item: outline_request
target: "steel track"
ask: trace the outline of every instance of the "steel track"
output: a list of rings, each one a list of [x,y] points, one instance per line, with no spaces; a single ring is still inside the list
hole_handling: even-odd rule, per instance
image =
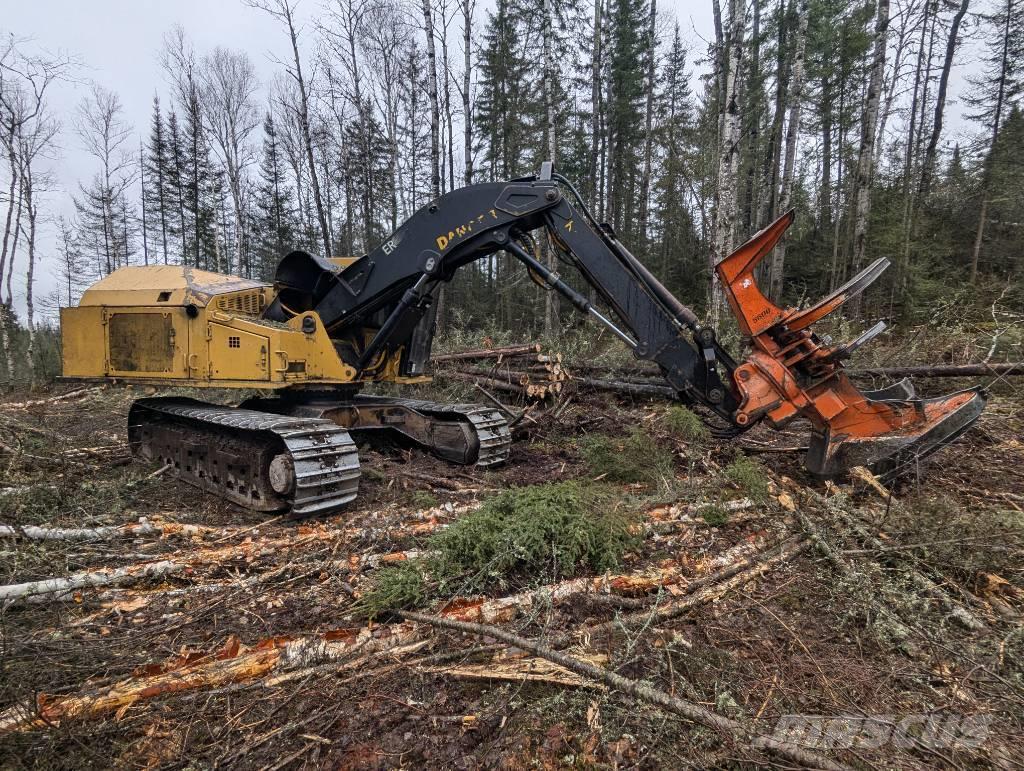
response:
[[[326,419],[284,416],[271,413],[208,404],[183,397],[138,399],[132,406],[129,416],[129,440],[136,453],[168,463],[177,477],[247,507],[267,511],[286,509],[298,517],[336,512],[357,497],[360,471],[357,449],[347,430]],[[283,454],[290,460],[295,480],[288,491],[275,491],[269,479],[269,462]]]

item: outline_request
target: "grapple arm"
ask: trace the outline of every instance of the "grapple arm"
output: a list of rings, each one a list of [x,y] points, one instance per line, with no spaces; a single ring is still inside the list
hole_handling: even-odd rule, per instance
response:
[[[917,460],[953,441],[981,415],[987,395],[978,387],[935,398],[918,398],[910,381],[902,381],[879,391],[859,391],[844,372],[842,361],[886,327],[881,321],[850,343],[834,345],[811,332],[810,326],[834,311],[869,286],[888,266],[888,260],[881,258],[809,309],[781,308],[765,297],[756,283],[755,268],[768,255],[794,220],[792,210],[761,231],[718,264],[716,271],[736,320],[753,345],[753,352],[732,372],[740,403],[733,420],[744,426],[764,416],[773,427],[781,427],[799,416],[808,419],[814,429],[807,458],[808,470],[819,476],[833,476],[860,464],[885,477],[914,469]]]

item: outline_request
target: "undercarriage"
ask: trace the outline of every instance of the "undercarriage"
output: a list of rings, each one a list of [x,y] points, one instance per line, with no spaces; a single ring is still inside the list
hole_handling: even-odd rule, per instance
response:
[[[332,394],[319,394],[310,398],[254,398],[236,408],[216,405],[181,397],[148,398],[135,401],[128,416],[129,445],[138,456],[164,464],[173,476],[243,506],[260,511],[287,510],[296,517],[336,512],[357,497],[360,472],[357,442],[380,447],[395,445],[420,448],[452,463],[485,467],[500,464],[510,456],[511,432],[501,411],[474,404],[448,404],[398,398],[363,395],[340,398]]]

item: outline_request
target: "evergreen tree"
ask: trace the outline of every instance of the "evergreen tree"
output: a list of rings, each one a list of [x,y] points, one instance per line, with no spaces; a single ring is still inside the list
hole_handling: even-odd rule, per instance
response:
[[[171,161],[165,126],[161,113],[159,97],[154,95],[150,134],[144,164],[144,170],[147,184],[146,189],[145,204],[154,219],[152,226],[157,233],[159,251],[163,263],[168,264],[174,233],[175,211],[172,201],[170,183],[170,167]]]
[[[644,69],[637,64],[645,60],[647,4],[644,0],[612,0],[609,24],[607,70],[607,90],[609,177],[608,210],[612,224],[625,240],[634,241],[639,159],[639,152],[643,142],[643,107],[645,99]]]
[[[259,181],[255,194],[255,275],[266,280],[272,278],[278,261],[289,251],[294,241],[296,228],[292,206],[293,191],[287,180],[285,165],[281,152],[273,114],[268,111],[263,122],[263,141],[259,172]]]
[[[659,97],[659,109],[656,139],[660,160],[660,172],[655,179],[654,190],[656,208],[660,220],[656,235],[660,245],[659,251],[652,253],[663,281],[686,301],[693,302],[703,298],[703,291],[693,292],[693,281],[689,279],[703,268],[690,200],[690,188],[694,133],[692,96],[687,77],[686,51],[682,43],[679,27],[676,23],[671,45],[662,67],[663,90]]]
[[[180,264],[189,264],[192,253],[189,247],[190,239],[189,234],[194,224],[186,218],[186,157],[183,138],[180,130],[176,113],[172,111],[168,119],[167,132],[167,153],[168,157],[167,182],[171,197],[171,206],[176,208],[178,227],[177,234],[180,240]],[[190,264],[196,264],[193,259]]]
[[[480,79],[480,93],[477,99],[476,127],[480,135],[483,158],[481,165],[491,179],[508,179],[523,172],[526,150],[533,137],[531,128],[524,122],[524,118],[531,110],[531,90],[528,76],[530,65],[522,44],[525,27],[525,8],[520,0],[498,0],[495,11],[489,13],[479,65]]]
[[[201,108],[197,102],[186,112],[182,140],[182,169],[181,182],[185,207],[188,214],[189,235],[187,243],[192,264],[205,269],[214,269],[218,267],[210,261],[218,248],[215,233],[217,212],[216,203],[219,184],[210,160],[210,150],[201,116]]]
[[[993,170],[1003,149],[998,145],[1004,120],[1024,92],[1024,0],[998,0],[994,12],[983,17],[988,33],[981,77],[971,78],[972,90],[964,101],[976,111],[970,116],[988,129],[983,141],[982,179],[980,209],[970,265],[969,282],[974,285],[978,272],[983,242],[989,214]]]

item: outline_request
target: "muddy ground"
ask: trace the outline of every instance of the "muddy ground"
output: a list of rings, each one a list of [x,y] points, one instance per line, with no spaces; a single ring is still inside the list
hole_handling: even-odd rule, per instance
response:
[[[1012,388],[996,396],[977,427],[928,467],[923,478],[888,495],[864,481],[831,486],[808,478],[800,463],[801,432],[756,430],[734,442],[688,442],[665,427],[666,404],[579,394],[557,422],[541,417],[516,441],[510,461],[500,469],[453,468],[416,451],[364,451],[361,497],[346,513],[304,522],[245,512],[130,459],[122,432],[129,403],[140,391],[110,388],[55,401],[53,393],[11,397],[0,408],[0,525],[92,528],[149,523],[157,530],[90,540],[0,539],[0,583],[11,584],[167,560],[186,567],[172,574],[12,602],[0,609],[0,765],[6,768],[307,768],[491,767],[536,768],[793,767],[793,762],[751,747],[748,739],[701,726],[614,688],[566,674],[497,679],[515,651],[473,650],[494,640],[434,628],[418,629],[410,646],[305,659],[217,679],[187,678],[248,654],[277,651],[289,639],[350,640],[368,625],[352,608],[382,565],[407,558],[435,531],[506,487],[603,476],[582,458],[586,436],[625,437],[637,425],[653,447],[672,453],[671,469],[657,481],[616,483],[618,505],[638,513],[642,537],[613,572],[626,577],[564,598],[537,599],[485,618],[534,641],[573,638],[569,652],[734,720],[762,735],[774,735],[787,715],[872,717],[892,731],[876,741],[827,721],[824,735],[805,732],[796,738],[837,763],[857,768],[1024,767],[1024,571],[1024,411]],[[688,585],[792,537],[811,544],[804,552],[672,618],[646,624],[635,615],[677,601]],[[738,479],[726,472],[739,454],[754,459],[760,479]],[[143,689],[124,702],[96,705],[113,684]],[[374,636],[411,626],[385,614],[370,625]],[[423,609],[441,614],[481,599],[473,596],[454,603],[433,600]],[[936,720],[961,729],[955,737],[926,735]],[[531,585],[520,577],[492,596],[519,595]],[[592,635],[576,633],[618,618],[625,620]],[[144,688],[170,672],[178,686]]]

